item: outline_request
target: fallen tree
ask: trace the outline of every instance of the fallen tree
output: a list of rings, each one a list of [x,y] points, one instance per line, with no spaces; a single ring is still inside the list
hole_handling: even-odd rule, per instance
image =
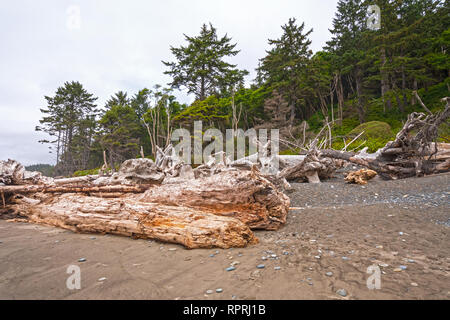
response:
[[[222,248],[237,247],[243,247],[249,244],[257,243],[257,239],[246,225],[237,219],[217,215],[202,209],[202,211],[180,206],[169,206],[153,203],[147,203],[128,198],[112,199],[75,195],[70,193],[57,196],[52,196],[40,194],[34,199],[16,196],[11,200],[10,209],[20,212],[20,221],[25,221],[49,225],[84,233],[107,233],[146,239],[156,239],[161,241],[181,244],[190,249],[218,247]]]
[[[286,221],[290,201],[288,197],[278,190],[270,181],[265,178],[255,169],[248,171],[235,169],[223,171],[208,177],[171,184],[152,187],[139,197],[140,201],[159,203],[167,205],[177,205],[206,210],[218,215],[222,215],[236,218],[243,222],[253,229],[260,229],[275,230],[281,227]]]
[[[448,149],[445,144],[441,144],[441,151],[437,142],[438,133],[438,129],[441,124],[448,121],[450,114],[450,98],[444,98],[446,105],[444,110],[435,114],[411,113],[403,127],[397,135],[394,141],[387,143],[385,147],[378,151],[374,157],[365,157],[354,152],[350,152],[333,150],[321,150],[320,156],[349,161],[376,171],[382,177],[386,179],[396,179],[437,173],[450,171],[450,159]]]
[[[79,232],[92,232],[111,233],[179,243],[189,248],[212,247],[241,247],[257,241],[249,228],[275,230],[285,224],[289,206],[289,198],[281,192],[254,167],[250,170],[242,170],[231,168],[200,179],[180,179],[178,183],[158,185],[160,170],[146,159],[127,160],[116,175],[85,179],[69,178],[58,184],[51,180],[50,184],[24,184],[19,175],[14,182],[18,185],[0,185],[0,192],[4,208],[0,213],[5,218],[19,218],[27,221],[57,226]],[[121,184],[104,185],[104,182],[112,182]],[[136,171],[122,168],[139,168]]]

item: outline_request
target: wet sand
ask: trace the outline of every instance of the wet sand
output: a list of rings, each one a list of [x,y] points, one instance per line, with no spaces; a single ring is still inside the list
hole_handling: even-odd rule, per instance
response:
[[[255,231],[261,243],[245,248],[188,250],[176,245],[109,235],[89,234],[78,234],[58,228],[0,220],[0,299],[450,299],[450,174],[420,178],[414,178],[395,181],[371,181],[365,186],[343,184],[342,177],[317,185],[307,184],[293,184],[294,191],[289,193],[292,208],[285,226],[278,231]],[[68,265],[78,265],[81,271],[81,289],[69,290],[66,285]],[[381,272],[381,289],[367,289],[367,267],[377,265]],[[230,264],[237,261],[234,271],[225,271]],[[344,288],[348,294],[344,297],[335,292]],[[406,266],[405,270],[398,271],[400,266]],[[215,291],[219,288],[224,289],[220,294]],[[206,294],[206,290],[213,290],[213,294]],[[85,258],[86,262],[77,262],[81,258]],[[264,269],[256,268],[263,263]]]

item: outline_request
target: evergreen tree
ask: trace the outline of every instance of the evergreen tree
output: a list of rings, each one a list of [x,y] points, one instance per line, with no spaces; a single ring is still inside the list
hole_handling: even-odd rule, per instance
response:
[[[39,121],[41,125],[36,127],[36,131],[42,131],[49,134],[52,140],[41,140],[40,143],[47,143],[51,144],[51,151],[56,153],[56,164],[55,172],[58,174],[68,174],[85,167],[89,160],[89,155],[95,129],[95,118],[98,112],[97,107],[94,103],[98,99],[92,94],[88,93],[79,82],[71,81],[73,82],[65,82],[63,87],[59,87],[53,97],[45,96],[47,103],[47,109],[39,109],[46,115]]]
[[[304,84],[308,75],[308,63],[312,53],[309,47],[312,41],[307,37],[311,34],[312,29],[304,33],[305,24],[297,25],[295,18],[290,18],[288,23],[282,26],[283,34],[279,39],[274,40],[268,39],[269,45],[273,46],[267,53],[266,57],[262,58],[257,69],[258,74],[257,79],[260,83],[265,83],[272,87],[285,96],[290,107],[290,112],[289,123],[292,124],[296,115],[296,109],[305,105],[305,96],[309,88],[305,88]],[[300,109],[302,113],[302,119],[306,118],[305,112]]]
[[[226,35],[221,38],[217,37],[217,30],[210,23],[209,26],[203,24],[200,35],[195,37],[184,35],[188,45],[177,48],[171,47],[171,50],[176,59],[176,62],[163,62],[170,69],[164,73],[172,76],[172,81],[170,84],[172,88],[179,88],[183,87],[187,88],[189,93],[195,94],[196,99],[203,100],[209,95],[218,94],[222,94],[228,91],[231,87],[243,84],[243,77],[249,73],[244,70],[238,70],[236,66],[225,61],[224,58],[235,56],[240,50],[235,50],[236,44],[230,44],[231,39]]]

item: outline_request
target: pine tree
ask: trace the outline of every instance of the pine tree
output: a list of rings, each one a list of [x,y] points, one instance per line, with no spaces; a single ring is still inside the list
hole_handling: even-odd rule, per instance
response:
[[[308,38],[312,31],[312,29],[304,33],[305,24],[297,25],[295,18],[290,18],[288,23],[282,26],[283,34],[279,39],[274,40],[268,39],[269,45],[273,46],[267,53],[266,57],[262,58],[257,69],[258,74],[257,79],[261,84],[264,83],[272,87],[285,96],[290,107],[290,114],[289,123],[292,124],[296,115],[296,109],[300,109],[302,113],[302,118],[305,119],[305,113],[299,108],[305,105],[305,96],[308,89],[304,87],[308,73],[308,62],[313,53],[310,49],[311,40]]]
[[[47,133],[51,136],[52,140],[41,140],[40,143],[47,143],[51,144],[50,151],[56,153],[56,166],[55,170],[57,174],[68,174],[85,167],[89,159],[90,150],[95,129],[95,118],[98,113],[97,106],[93,103],[98,99],[92,94],[88,93],[79,82],[71,81],[73,82],[65,82],[63,87],[59,87],[53,97],[45,96],[47,103],[47,109],[39,109],[46,115],[39,121],[41,125],[36,127],[36,131],[42,131]]]
[[[236,66],[225,61],[224,58],[231,57],[239,53],[239,50],[235,50],[236,44],[230,44],[231,39],[226,35],[218,39],[216,28],[211,25],[202,24],[200,35],[195,37],[184,35],[188,45],[177,48],[171,47],[171,51],[176,58],[176,62],[163,62],[170,69],[164,72],[172,77],[171,88],[178,88],[184,87],[188,89],[188,93],[195,93],[196,99],[203,100],[209,95],[217,95],[222,94],[230,90],[234,86],[243,84],[243,77],[249,73],[244,70],[238,70]]]

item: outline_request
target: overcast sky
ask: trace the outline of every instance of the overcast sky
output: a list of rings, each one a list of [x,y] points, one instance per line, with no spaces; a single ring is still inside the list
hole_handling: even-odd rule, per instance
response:
[[[229,61],[248,71],[247,84],[255,77],[254,69],[268,48],[267,40],[281,37],[281,26],[294,16],[300,24],[304,20],[307,29],[314,28],[311,38],[313,51],[320,50],[330,38],[329,30],[338,0],[311,0],[273,1],[227,0],[221,1],[165,0],[161,1],[137,0],[120,1],[106,0],[54,0],[2,1],[0,11],[0,160],[12,158],[26,165],[38,163],[55,163],[54,156],[48,153],[47,146],[37,143],[46,135],[33,131],[41,116],[39,108],[45,108],[45,94],[50,96],[66,81],[79,81],[91,93],[98,97],[98,105],[102,105],[114,93],[120,90],[126,91],[131,96],[144,87],[150,88],[157,84],[167,84],[170,79],[162,73],[166,70],[160,60],[173,60],[169,47],[185,44],[183,34],[197,35],[202,24],[210,22],[216,27],[220,36],[228,34],[241,52]],[[183,102],[191,102],[194,98],[178,91],[175,95]],[[78,11],[80,19],[76,18]]]

